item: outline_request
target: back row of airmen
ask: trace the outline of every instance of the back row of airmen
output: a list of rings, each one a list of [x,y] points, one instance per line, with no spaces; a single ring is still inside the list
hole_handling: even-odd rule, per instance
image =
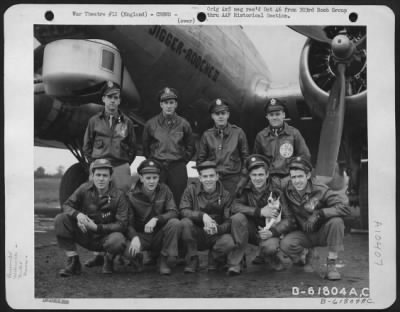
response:
[[[118,108],[120,103],[120,90],[118,85],[107,82],[102,97],[106,109],[90,119],[84,138],[84,151],[91,164],[90,169],[92,178],[77,189],[63,205],[63,212],[55,218],[55,229],[59,246],[67,252],[67,266],[59,272],[63,277],[81,273],[81,267],[75,243],[97,252],[85,265],[89,267],[103,264],[103,273],[112,273],[115,255],[122,255],[139,271],[143,269],[143,251],[148,251],[151,263],[158,262],[160,274],[169,274],[179,255],[185,258],[185,273],[197,272],[199,265],[198,250],[208,250],[208,271],[226,270],[228,275],[239,275],[246,265],[245,251],[248,243],[259,246],[254,264],[264,263],[276,271],[286,269],[293,263],[303,264],[306,271],[312,271],[311,260],[314,246],[328,246],[326,279],[331,280],[341,279],[336,267],[338,252],[343,250],[344,225],[342,217],[350,213],[342,198],[327,187],[311,179],[312,167],[309,161],[310,153],[300,132],[284,122],[285,110],[284,103],[277,99],[270,99],[264,108],[269,125],[256,136],[253,155],[249,155],[246,136],[242,129],[229,123],[229,104],[223,99],[215,99],[208,109],[216,126],[203,132],[197,156],[198,181],[187,185],[186,165],[196,152],[190,124],[176,113],[178,94],[174,88],[162,88],[159,97],[162,112],[146,122],[143,133],[143,148],[146,159],[138,166],[139,181],[131,185],[130,165],[136,156],[136,142],[133,124]]]

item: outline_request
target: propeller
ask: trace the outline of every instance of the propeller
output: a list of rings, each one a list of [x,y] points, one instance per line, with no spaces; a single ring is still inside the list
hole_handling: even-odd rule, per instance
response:
[[[316,176],[321,178],[325,182],[329,182],[334,174],[342,136],[344,120],[345,110],[346,80],[346,70],[357,56],[359,47],[363,45],[365,41],[365,36],[359,40],[356,45],[345,33],[340,33],[333,38],[331,42],[331,52],[335,66],[335,80],[330,91],[326,112],[321,131],[316,170]]]

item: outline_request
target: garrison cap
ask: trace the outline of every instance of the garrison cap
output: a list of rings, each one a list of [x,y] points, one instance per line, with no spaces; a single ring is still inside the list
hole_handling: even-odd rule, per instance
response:
[[[307,157],[302,156],[298,156],[292,158],[289,163],[289,169],[298,169],[302,170],[306,172],[311,172],[312,170],[312,166],[310,162]]]
[[[174,99],[177,100],[178,98],[178,93],[176,89],[168,87],[165,87],[159,91],[159,100],[160,102],[163,101],[170,99]]]
[[[268,100],[269,101],[265,104],[264,109],[265,113],[269,114],[268,113],[276,111],[281,111],[279,110],[285,111],[286,106],[284,102],[278,99],[272,98]]]
[[[113,168],[109,160],[105,159],[96,159],[95,161],[91,163],[90,168],[93,173],[95,169],[104,168],[112,169],[111,170],[112,173],[113,169]]]
[[[104,86],[103,89],[103,96],[104,96],[116,93],[120,93],[120,86],[117,84],[111,81],[107,81]]]
[[[257,154],[251,154],[246,160],[246,165],[248,172],[257,167],[264,167],[267,171],[269,168],[269,162],[267,158],[263,155]]]
[[[196,165],[197,166],[195,166],[191,168],[197,169],[198,173],[199,172],[202,170],[211,168],[216,169],[217,166],[215,162],[213,161],[205,161],[201,163]]]
[[[138,173],[141,175],[148,173],[151,173],[160,174],[161,169],[161,165],[156,161],[151,159],[144,159],[146,160],[142,161],[137,169]]]
[[[229,113],[229,105],[226,100],[218,98],[217,98],[210,103],[209,108],[209,113],[217,113],[223,111],[228,111]]]

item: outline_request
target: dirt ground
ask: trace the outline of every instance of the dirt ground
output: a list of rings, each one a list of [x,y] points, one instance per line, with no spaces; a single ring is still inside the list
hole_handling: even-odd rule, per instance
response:
[[[144,272],[135,273],[130,266],[115,264],[116,273],[109,275],[101,274],[101,267],[91,268],[83,267],[82,275],[65,278],[60,278],[56,272],[65,265],[65,254],[57,247],[52,223],[53,215],[45,215],[35,215],[35,298],[42,298],[258,298],[333,297],[335,290],[341,291],[335,297],[348,297],[351,290],[353,295],[361,296],[363,291],[368,293],[369,281],[368,254],[368,235],[346,233],[345,238],[345,252],[340,256],[339,269],[342,274],[342,281],[328,281],[321,278],[324,272],[327,252],[326,248],[318,248],[318,257],[314,259],[315,273],[305,273],[302,267],[296,266],[282,272],[275,272],[264,265],[253,265],[250,261],[255,257],[256,249],[252,245],[246,250],[248,267],[241,275],[233,277],[226,276],[224,272],[212,273],[207,273],[207,253],[202,252],[200,259],[200,272],[193,274],[183,274],[183,266],[179,265],[173,268],[173,274],[169,276],[159,276],[156,265],[146,266]],[[79,247],[81,263],[91,257],[92,253]]]

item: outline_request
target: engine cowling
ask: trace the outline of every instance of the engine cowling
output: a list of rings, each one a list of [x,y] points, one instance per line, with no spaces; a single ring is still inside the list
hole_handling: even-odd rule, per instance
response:
[[[300,86],[306,102],[314,115],[324,118],[329,97],[329,92],[336,77],[334,69],[334,58],[330,47],[328,44],[310,39],[308,39],[301,53],[300,66]],[[367,98],[366,61],[366,51],[362,49],[357,57],[352,59],[345,73],[347,83],[345,100],[346,104],[346,114],[356,119],[366,120],[366,114],[367,108],[366,104]],[[350,34],[352,40],[355,34]]]

